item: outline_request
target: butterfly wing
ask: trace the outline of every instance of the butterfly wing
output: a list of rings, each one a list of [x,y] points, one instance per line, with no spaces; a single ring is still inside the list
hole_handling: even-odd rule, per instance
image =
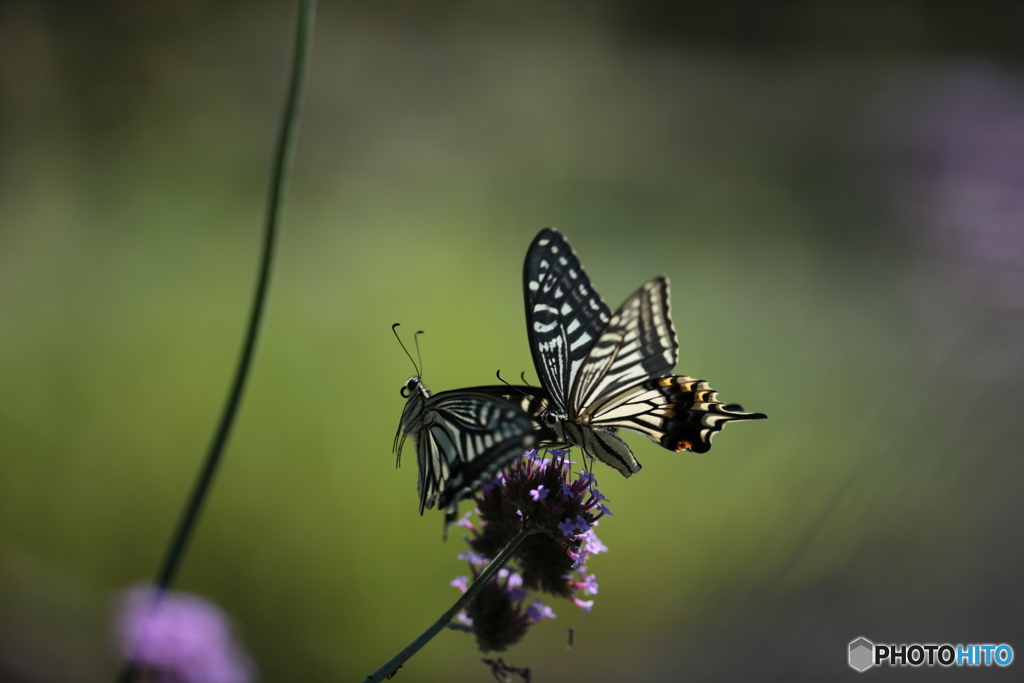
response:
[[[579,446],[589,455],[599,459],[628,477],[641,469],[627,444],[612,432],[617,425],[593,425],[593,408],[608,398],[654,377],[670,374],[677,360],[678,346],[669,311],[669,287],[667,278],[659,277],[647,283],[625,301],[621,307],[607,321],[600,333],[594,340],[574,376],[567,404],[567,419],[560,424],[566,440]]]
[[[626,300],[609,320],[590,349],[576,376],[570,395],[570,415],[579,415],[583,420],[591,411],[591,407],[631,386],[635,386],[652,378],[659,378],[670,374],[676,365],[678,354],[678,342],[671,320],[669,304],[669,283],[667,277],[661,276],[646,283]]]
[[[650,281],[629,297],[610,319],[582,365],[572,389],[570,404],[580,415],[576,428],[580,445],[594,444],[591,453],[627,476],[641,468],[626,444],[616,437],[613,441],[596,436],[612,429],[626,429],[644,434],[667,449],[708,452],[712,437],[731,421],[766,418],[762,413],[744,413],[740,407],[722,404],[707,382],[689,377],[670,375],[678,359],[678,340],[671,320],[668,278],[659,277]]]
[[[416,442],[419,471],[418,489],[421,515],[424,508],[432,508],[436,502],[450,511],[457,507],[459,501],[480,487],[489,477],[533,446],[536,440],[534,420],[520,408],[500,398],[471,390],[456,390],[435,394],[425,400],[420,428],[412,434]]]
[[[671,320],[668,278],[655,278],[636,291],[613,315],[592,286],[572,248],[561,234],[550,228],[540,232],[529,248],[524,269],[527,327],[533,359],[544,390],[548,392],[551,407],[559,417],[553,429],[537,431],[540,442],[559,441],[578,446],[628,476],[641,469],[627,445],[613,433],[619,427],[642,433],[667,449],[707,452],[713,436],[731,421],[765,418],[763,413],[744,413],[739,406],[722,404],[705,381],[671,374],[678,359],[678,340]],[[524,408],[543,424],[547,416]],[[535,399],[530,405],[543,405]]]
[[[525,412],[534,422],[538,443],[556,443],[557,439],[545,422],[546,416],[557,408],[549,393],[543,388],[525,385],[489,385],[472,387],[464,390],[490,396],[510,403]]]
[[[542,384],[562,414],[568,413],[570,392],[576,376],[590,349],[611,316],[610,310],[592,286],[571,246],[557,230],[546,228],[537,235],[528,250],[524,266],[524,294],[529,342],[536,370]]]
[[[717,400],[717,393],[704,381],[685,376],[671,376],[649,380],[606,399],[592,408],[589,425],[598,430],[622,428],[643,434],[665,448],[675,451],[689,450],[698,453],[705,453],[710,449],[712,437],[731,421],[766,419],[763,413],[745,412],[737,404],[724,404]]]

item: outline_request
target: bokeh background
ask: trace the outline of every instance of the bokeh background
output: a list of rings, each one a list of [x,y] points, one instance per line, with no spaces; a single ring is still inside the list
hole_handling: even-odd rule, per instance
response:
[[[231,614],[264,680],[359,681],[431,623],[458,595],[447,582],[465,571],[458,535],[442,544],[440,514],[417,515],[414,460],[396,471],[391,445],[403,402],[397,391],[413,370],[388,328],[421,329],[425,380],[436,391],[533,373],[524,330],[520,277],[525,249],[539,228],[553,224],[570,238],[599,291],[613,308],[646,279],[669,274],[682,353],[678,371],[708,379],[725,399],[771,415],[769,421],[729,427],[706,456],[670,453],[638,437],[629,439],[645,469],[628,481],[598,464],[597,474],[616,514],[598,529],[610,552],[590,562],[602,588],[591,615],[552,599],[558,619],[540,624],[504,658],[544,681],[835,680],[857,676],[845,663],[848,641],[1009,643],[1024,657],[1021,420],[1024,408],[1024,82],[1018,3],[815,3],[509,2],[321,3],[308,97],[263,337],[240,420],[177,586],[213,598]],[[253,284],[269,159],[288,67],[294,8],[292,2],[7,2],[0,4],[0,679],[7,681],[106,681],[118,670],[109,630],[117,592],[152,576],[209,440],[236,358]],[[470,636],[446,631],[399,672],[401,681],[491,681]],[[1020,660],[1008,670],[873,670],[879,680],[1019,677]]]

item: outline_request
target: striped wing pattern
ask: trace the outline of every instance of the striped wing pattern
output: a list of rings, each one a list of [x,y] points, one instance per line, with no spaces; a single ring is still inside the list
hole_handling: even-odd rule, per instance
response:
[[[542,384],[563,413],[567,410],[570,391],[576,376],[589,350],[611,316],[611,311],[594,289],[570,245],[558,231],[548,228],[540,232],[529,247],[524,266],[524,295],[526,303],[527,330],[534,363]]]
[[[527,321],[533,358],[542,385],[550,395],[550,410],[539,414],[530,409],[544,404],[536,395],[523,407],[543,425],[537,433],[539,442],[575,445],[629,477],[641,468],[626,443],[615,434],[615,429],[629,429],[644,435],[669,450],[709,451],[712,437],[729,422],[765,418],[765,414],[743,412],[741,406],[721,403],[706,381],[671,374],[678,359],[678,339],[671,319],[668,278],[659,276],[640,287],[612,316],[590,283],[567,240],[550,227],[536,237],[527,254],[524,275]]]
[[[420,499],[420,514],[437,503],[451,513],[456,509],[459,501],[480,487],[489,477],[533,446],[536,440],[534,420],[520,407],[495,395],[468,389],[431,394],[418,378],[411,378],[407,384],[409,395],[395,442],[395,449],[399,457],[406,437],[411,436],[415,442],[419,475],[417,488]]]
[[[558,434],[548,423],[550,417],[557,414],[557,407],[549,393],[543,388],[525,385],[491,385],[474,387],[466,390],[495,397],[512,404],[527,414],[534,423],[534,441],[536,446],[546,445],[565,444],[565,440],[560,440]]]
[[[678,358],[678,345],[669,310],[669,286],[667,278],[659,277],[647,283],[625,301],[611,318],[591,348],[572,388],[569,416],[579,418],[589,415],[593,406],[629,387],[653,377],[665,376],[673,370]]]
[[[406,438],[412,436],[416,446],[420,513],[438,503],[453,520],[459,501],[480,487],[486,480],[525,451],[540,445],[575,445],[629,477],[641,467],[616,431],[622,429],[638,432],[672,451],[708,452],[712,439],[728,422],[766,418],[765,414],[744,412],[737,404],[722,404],[706,381],[671,374],[678,359],[678,343],[670,312],[668,278],[656,277],[631,295],[613,315],[594,288],[567,240],[556,230],[548,228],[539,233],[528,250],[524,270],[524,292],[529,343],[541,387],[503,385],[474,387],[432,394],[417,376],[409,379],[404,389],[407,401],[395,439],[395,451],[399,458]]]
[[[743,412],[741,407],[735,404],[723,404],[717,400],[717,393],[704,381],[685,376],[670,376],[647,381],[595,406],[589,424],[596,429],[625,429],[641,433],[669,450],[705,453],[710,449],[712,437],[731,421],[767,418],[765,414]]]

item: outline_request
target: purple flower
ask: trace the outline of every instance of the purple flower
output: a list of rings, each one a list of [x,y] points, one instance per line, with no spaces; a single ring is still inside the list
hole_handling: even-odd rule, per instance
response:
[[[573,477],[567,451],[551,450],[548,459],[532,450],[513,463],[478,492],[475,498],[480,524],[464,524],[471,534],[465,537],[471,549],[459,557],[469,560],[474,576],[524,528],[534,532],[522,541],[513,555],[514,567],[503,567],[466,609],[482,651],[503,650],[523,637],[529,626],[544,618],[556,618],[553,610],[536,601],[530,603],[527,591],[538,591],[569,599],[588,612],[594,603],[576,598],[577,590],[593,596],[598,590],[594,575],[586,575],[584,565],[589,555],[607,550],[592,531],[601,517],[610,513],[600,502],[607,500],[596,488],[596,478],[590,472],[579,472]],[[574,580],[576,569],[585,580]]]
[[[524,457],[528,458],[537,470],[542,470],[547,467],[548,461],[544,455],[535,450],[524,452]]]
[[[183,683],[249,683],[257,679],[255,667],[244,651],[233,638],[227,616],[215,604],[198,596],[175,592],[166,592],[161,595],[152,587],[140,585],[124,592],[115,626],[115,636],[122,655],[138,669],[147,671],[153,681]]]
[[[538,601],[527,602],[530,596],[519,588],[522,583],[522,577],[513,570],[504,567],[487,584],[458,617],[461,622],[471,626],[482,652],[503,651],[520,640],[530,627],[545,617],[554,618],[553,611]]]
[[[577,598],[573,598],[573,603],[580,608],[586,613],[590,612],[594,604],[594,600],[584,601]]]
[[[458,559],[467,561],[470,565],[479,567],[486,566],[490,561],[488,558],[477,553],[472,550],[468,550],[456,556]]]
[[[885,150],[888,174],[900,206],[906,213],[907,224],[920,232],[922,244],[941,268],[942,279],[970,292],[970,301],[997,308],[1024,310],[1024,107],[1024,81],[1013,71],[980,64],[965,64],[937,69],[921,82],[901,89],[883,111],[881,147]],[[943,305],[942,322],[947,323],[948,305]]]
[[[596,477],[590,472],[584,470],[579,472],[578,473],[579,480],[584,483],[596,485]]]
[[[582,590],[591,595],[596,595],[598,591],[598,586],[595,575],[591,574],[586,576],[582,582],[578,582],[574,584],[575,588]]]
[[[507,578],[507,585],[511,588],[519,589],[522,585],[522,577],[517,573],[513,572],[507,568],[503,568],[499,574],[500,577],[502,572],[506,572]]]
[[[527,610],[528,614],[537,622],[544,618],[548,618],[555,619],[557,615],[553,611],[550,607],[545,605],[538,600],[536,600]]]
[[[592,554],[596,554],[608,551],[608,548],[598,538],[592,528],[583,535],[583,537],[585,552]]]

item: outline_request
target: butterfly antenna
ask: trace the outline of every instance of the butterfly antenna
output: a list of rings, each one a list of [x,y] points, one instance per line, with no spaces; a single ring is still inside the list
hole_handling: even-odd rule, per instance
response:
[[[417,352],[417,357],[419,360],[420,376],[422,377],[423,366],[419,343],[418,340],[419,335],[423,334],[425,332],[422,330],[418,330],[414,335],[414,342]]]
[[[528,399],[531,406],[540,402],[539,398],[533,395],[529,394],[518,387],[509,383],[501,377],[500,370],[496,372],[497,379],[510,388],[516,391],[523,396]],[[525,371],[520,375],[525,385],[532,387],[525,379]]]
[[[525,371],[521,372],[521,381],[522,379],[524,385],[528,386],[532,386],[526,378],[525,375]]]
[[[422,377],[422,370],[421,372],[422,362],[418,368],[416,362],[413,358],[398,335],[397,329],[400,325],[400,323],[396,323],[392,325],[392,330],[398,342],[407,356],[413,364],[416,371],[416,377]],[[418,344],[417,345],[417,351],[419,351]],[[415,334],[420,334],[420,331]]]
[[[504,384],[530,400],[532,402],[537,399],[523,391],[518,387],[507,382],[500,374],[500,369],[496,373],[497,379]]]

